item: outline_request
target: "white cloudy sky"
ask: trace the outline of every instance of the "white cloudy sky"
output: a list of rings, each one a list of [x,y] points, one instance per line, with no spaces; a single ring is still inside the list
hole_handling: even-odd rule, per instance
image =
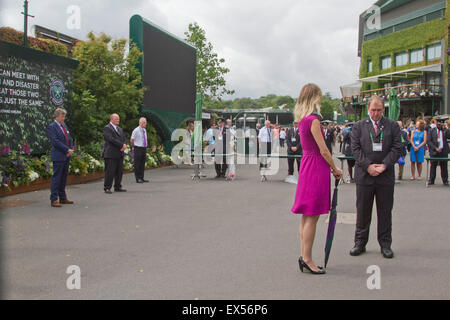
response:
[[[226,60],[226,65],[231,71],[227,76],[228,88],[236,90],[234,97],[250,97],[255,98],[272,93],[296,97],[303,85],[309,82],[317,83],[324,92],[331,92],[334,97],[340,97],[339,85],[353,83],[357,79],[360,61],[357,56],[358,24],[359,15],[373,4],[375,0],[193,0],[187,1],[177,0],[29,0],[29,13],[36,16],[30,20],[30,25],[37,24],[83,40],[89,31],[97,33],[104,32],[114,37],[129,37],[129,18],[137,13],[183,39],[189,23],[196,22],[205,29],[208,40],[212,43],[216,52]],[[0,26],[9,26],[23,31],[23,0],[0,0]],[[72,5],[78,5],[81,11],[81,28],[70,30],[67,26],[68,15],[67,8]]]

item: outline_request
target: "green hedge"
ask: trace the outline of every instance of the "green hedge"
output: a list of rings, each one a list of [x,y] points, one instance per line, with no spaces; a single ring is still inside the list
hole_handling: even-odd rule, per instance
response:
[[[364,78],[381,74],[405,70],[423,66],[430,64],[434,64],[441,61],[425,61],[418,63],[395,67],[395,53],[408,52],[415,49],[425,48],[428,45],[441,40],[445,38],[446,34],[446,20],[433,20],[410,28],[387,35],[383,37],[367,41],[363,43],[362,50],[360,74],[360,78]],[[389,69],[381,70],[381,57],[390,55],[392,60],[392,67]],[[369,59],[373,64],[373,72],[367,72]],[[374,85],[365,85],[366,89],[363,86],[363,90],[371,90]]]
[[[28,37],[29,47],[31,48],[42,51],[65,57],[68,57],[68,51],[67,47],[59,42],[53,40],[47,39],[33,38],[35,37]],[[23,45],[23,32],[21,32],[9,27],[0,27],[0,40],[7,42],[13,43],[19,45]]]

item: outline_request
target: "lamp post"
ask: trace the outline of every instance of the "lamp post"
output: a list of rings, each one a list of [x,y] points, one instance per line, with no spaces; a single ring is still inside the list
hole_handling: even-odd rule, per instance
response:
[[[24,15],[24,32],[23,45],[26,47],[28,47],[28,37],[27,33],[28,29],[28,17],[30,17],[34,18],[34,16],[28,14],[28,1],[26,0],[24,0],[24,12],[20,13]]]

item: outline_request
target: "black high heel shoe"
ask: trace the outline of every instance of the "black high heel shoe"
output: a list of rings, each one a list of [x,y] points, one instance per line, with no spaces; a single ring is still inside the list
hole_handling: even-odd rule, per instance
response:
[[[303,257],[300,257],[299,262],[299,266],[302,273],[305,271],[302,269],[306,268],[311,274],[318,275],[326,274],[326,272],[323,268],[323,267],[318,266],[318,269],[319,267],[320,271],[313,271],[302,258]]]

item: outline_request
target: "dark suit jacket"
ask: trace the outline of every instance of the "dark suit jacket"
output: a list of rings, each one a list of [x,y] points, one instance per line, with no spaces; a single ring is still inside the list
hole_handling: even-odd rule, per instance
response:
[[[48,127],[47,132],[51,142],[52,147],[51,154],[51,161],[64,161],[68,159],[66,155],[68,154],[69,149],[73,149],[73,140],[67,127],[64,123],[63,125],[66,130],[69,142],[69,147],[66,140],[65,136],[58,122],[53,121]]]
[[[408,138],[408,134],[405,130],[401,130],[402,145],[402,149],[401,156],[404,157],[407,155],[408,145],[410,144],[410,140]]]
[[[299,133],[299,129],[297,129],[297,133],[295,134],[296,142],[294,143],[293,144],[292,139],[294,136],[294,128],[290,128],[288,131],[286,138],[286,142],[288,147],[288,149],[287,153],[293,155],[301,155],[302,153],[302,149],[300,137]],[[295,151],[295,152],[291,150],[291,147],[297,147],[297,151]]]
[[[332,129],[328,128],[327,131],[326,135],[324,136],[325,142],[329,150],[332,150],[332,144],[334,140],[334,129]]]
[[[343,137],[343,143],[344,145],[343,150],[343,154],[346,156],[351,156],[353,155],[352,151],[351,142],[351,130],[349,130],[345,129],[342,135]]]
[[[363,185],[395,185],[395,165],[401,155],[401,151],[402,147],[400,129],[397,123],[387,118],[383,117],[380,121],[378,134],[375,134],[374,128],[370,118],[360,121],[353,126],[351,134],[351,142],[353,155],[356,161],[355,172],[355,178],[356,184]],[[382,174],[376,177],[371,177],[367,170],[371,164],[384,164],[387,168]],[[374,152],[370,134],[371,132],[375,142],[380,142],[381,138],[381,132],[383,132],[382,152]]]
[[[104,159],[118,159],[123,158],[124,152],[120,151],[123,146],[126,142],[125,134],[122,129],[118,126],[118,133],[111,124],[104,127],[103,133],[105,142],[104,149]]]
[[[427,143],[429,148],[429,152],[431,157],[438,155],[438,153],[435,149],[439,147],[438,138],[438,129],[436,128],[431,128],[428,132]],[[449,154],[449,149],[447,141],[448,135],[448,130],[443,130],[443,147],[442,152],[445,156]]]

